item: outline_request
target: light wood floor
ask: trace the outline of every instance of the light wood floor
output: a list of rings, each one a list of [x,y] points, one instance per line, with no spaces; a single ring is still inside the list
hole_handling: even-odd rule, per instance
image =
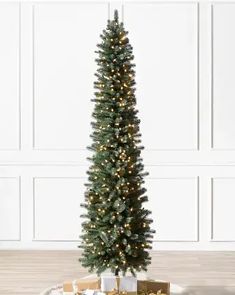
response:
[[[184,291],[172,294],[213,295],[230,295],[235,294],[235,252],[152,252],[152,262],[148,272],[151,277],[158,279],[172,281],[170,282],[184,287]],[[62,282],[65,280],[77,278],[87,274],[86,270],[81,267],[78,261],[79,251],[0,251],[0,295],[37,295],[44,289],[48,287]]]

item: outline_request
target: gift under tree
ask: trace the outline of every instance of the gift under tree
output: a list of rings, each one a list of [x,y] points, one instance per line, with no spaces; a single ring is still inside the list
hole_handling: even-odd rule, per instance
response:
[[[143,186],[145,177],[148,173],[144,171],[144,167],[141,156],[141,136],[139,126],[140,121],[137,116],[135,89],[135,76],[132,49],[122,22],[119,22],[117,10],[114,12],[114,20],[108,20],[107,27],[100,36],[102,42],[98,46],[96,61],[98,65],[94,86],[96,90],[94,99],[95,105],[92,115],[94,119],[92,123],[93,131],[91,135],[93,142],[88,148],[94,153],[89,159],[92,163],[87,172],[89,176],[85,196],[85,202],[81,205],[86,208],[86,213],[82,215],[85,219],[82,225],[82,242],[80,246],[83,250],[82,256],[80,260],[83,266],[88,268],[91,272],[95,271],[98,275],[109,269],[116,275],[130,271],[134,276],[138,271],[146,270],[151,261],[149,250],[151,246],[154,231],[150,228],[152,221],[149,216],[151,212],[144,207],[143,203],[148,201],[146,190]]]

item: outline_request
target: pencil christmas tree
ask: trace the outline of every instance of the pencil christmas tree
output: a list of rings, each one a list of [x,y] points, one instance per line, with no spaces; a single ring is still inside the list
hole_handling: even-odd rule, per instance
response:
[[[91,135],[93,142],[88,148],[93,152],[92,157],[88,158],[92,163],[88,171],[88,183],[86,183],[85,201],[81,206],[85,207],[86,213],[82,215],[85,219],[82,225],[81,246],[83,250],[80,260],[83,266],[99,274],[108,269],[117,275],[120,271],[124,274],[129,270],[134,276],[136,271],[147,270],[147,265],[151,263],[150,250],[154,231],[150,227],[152,221],[149,217],[150,211],[144,208],[143,203],[149,200],[145,194],[146,190],[143,186],[145,177],[148,173],[144,171],[144,167],[141,157],[141,144],[139,126],[140,121],[137,116],[135,92],[135,76],[132,49],[122,22],[119,22],[117,10],[115,11],[113,21],[108,20],[107,27],[100,36],[102,41],[98,46],[96,61],[98,65],[94,86],[96,90],[94,99],[95,105],[92,115],[94,119],[92,123],[93,131]]]

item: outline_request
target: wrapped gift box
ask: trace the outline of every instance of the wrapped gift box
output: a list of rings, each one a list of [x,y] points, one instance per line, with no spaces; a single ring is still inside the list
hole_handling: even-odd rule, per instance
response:
[[[128,295],[137,295],[137,280],[135,277],[131,276],[115,277],[117,276],[111,275],[102,275],[101,278],[101,291],[107,294],[107,295],[111,295],[118,291],[121,293],[123,292],[124,293]]]
[[[69,282],[64,282],[63,285],[63,295],[68,295],[73,294],[73,286],[71,281],[67,281]]]
[[[137,286],[138,294],[141,295],[145,295],[153,293],[159,295],[157,294],[166,295],[170,295],[170,283],[168,282],[164,282],[152,280],[138,280],[137,282]]]
[[[84,278],[78,279],[74,281],[70,281],[66,282],[63,283],[63,295],[73,295],[74,289],[75,286],[77,292],[81,293],[86,290],[100,290],[100,286],[101,282],[100,278],[96,278],[98,277],[94,278]],[[93,294],[88,294],[91,295]]]
[[[100,278],[96,277],[97,278],[81,278],[76,280],[76,284],[77,284],[79,292],[80,291],[82,291],[87,289],[98,290],[100,289],[100,282],[101,284]]]

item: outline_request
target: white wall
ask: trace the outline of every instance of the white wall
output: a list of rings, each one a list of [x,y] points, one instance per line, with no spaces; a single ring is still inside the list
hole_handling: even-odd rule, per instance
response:
[[[154,244],[154,249],[219,250],[235,250],[235,127],[235,2],[226,3],[214,2],[145,2],[90,2],[6,2],[0,1],[0,242],[0,249],[76,249],[80,230],[80,203],[84,197],[86,174],[89,163],[86,158],[89,154],[85,147],[90,144],[92,102],[94,74],[96,70],[95,57],[96,44],[100,41],[99,36],[114,8],[119,8],[134,49],[137,77],[137,99],[141,123],[142,140],[146,148],[143,153],[144,162],[150,174],[146,182],[149,199],[149,207],[153,211],[154,225],[157,232]]]

